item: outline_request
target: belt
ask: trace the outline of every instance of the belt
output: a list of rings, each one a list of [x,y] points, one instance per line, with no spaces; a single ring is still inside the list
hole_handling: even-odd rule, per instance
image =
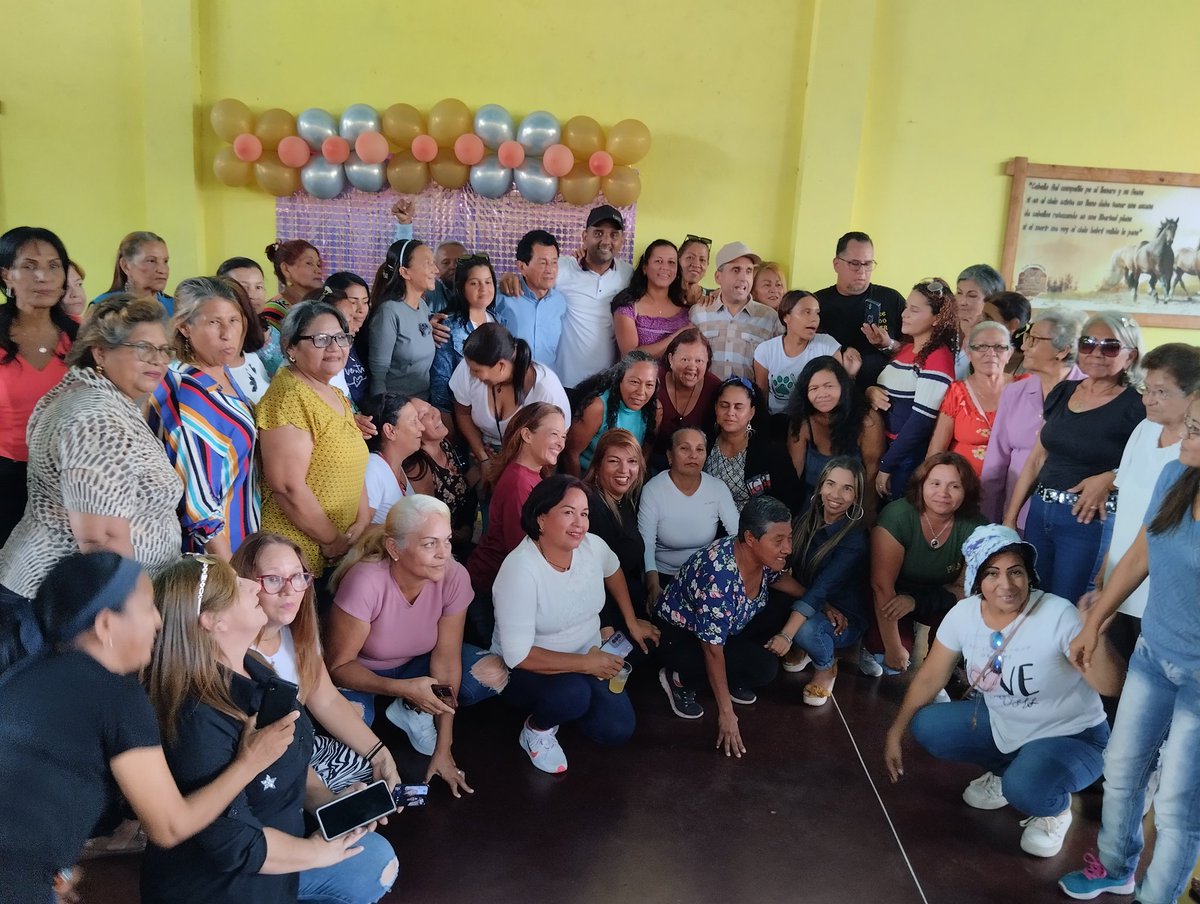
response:
[[[1079,494],[1065,491],[1056,490],[1039,485],[1034,493],[1045,502],[1074,506],[1079,500]],[[1106,512],[1113,515],[1117,510],[1118,491],[1113,490],[1107,498],[1104,505]]]

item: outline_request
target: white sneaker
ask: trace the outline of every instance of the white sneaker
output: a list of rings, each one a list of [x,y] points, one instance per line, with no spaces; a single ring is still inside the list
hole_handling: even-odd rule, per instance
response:
[[[1008,802],[1002,791],[1002,778],[990,772],[986,772],[968,784],[962,795],[964,802],[975,809],[988,810],[1000,809],[1007,806]]]
[[[406,707],[401,699],[397,698],[388,706],[385,714],[392,723],[404,731],[414,749],[422,755],[431,756],[435,751],[437,736],[433,715]]]
[[[1063,812],[1054,816],[1030,817],[1020,822],[1025,827],[1020,842],[1020,847],[1026,852],[1035,856],[1048,858],[1057,855],[1063,846],[1065,835],[1073,820],[1070,805]]]
[[[528,754],[534,766],[544,772],[553,774],[562,773],[567,770],[567,760],[564,752],[556,737],[558,726],[542,731],[532,729],[527,719],[519,736],[519,744]]]
[[[864,646],[860,651],[859,664],[860,671],[866,676],[876,678],[881,677],[884,673],[883,667]]]

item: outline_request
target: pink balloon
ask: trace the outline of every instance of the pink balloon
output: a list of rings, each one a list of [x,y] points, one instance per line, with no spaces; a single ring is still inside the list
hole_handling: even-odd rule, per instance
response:
[[[347,140],[339,136],[332,136],[323,140],[322,147],[322,155],[329,162],[335,164],[341,164],[346,162],[350,154],[350,146]]]
[[[517,168],[524,162],[525,156],[525,149],[520,143],[514,140],[507,140],[500,144],[497,153],[497,157],[502,167],[509,168]]]
[[[614,167],[614,162],[611,154],[605,151],[596,151],[591,154],[588,161],[589,170],[593,175],[601,177],[609,175],[612,171]]]
[[[469,166],[475,165],[481,162],[485,153],[485,147],[483,141],[478,135],[471,133],[465,133],[456,139],[454,145],[455,156],[459,163]]]
[[[261,140],[252,133],[242,133],[237,136],[233,143],[234,155],[243,162],[255,162],[262,156],[263,148]]]
[[[292,168],[301,168],[309,162],[310,157],[309,146],[305,140],[297,136],[288,136],[280,141],[277,151],[280,161],[286,166]]]
[[[367,164],[378,164],[386,161],[390,151],[387,140],[381,133],[374,131],[365,131],[360,134],[355,142],[355,149],[360,159]]]
[[[428,134],[422,134],[413,139],[411,145],[411,152],[413,157],[417,160],[424,163],[429,163],[436,159],[438,152],[438,148],[436,140]]]
[[[543,155],[543,168],[547,174],[553,177],[561,177],[568,174],[574,166],[574,156],[570,149],[565,144],[553,144],[546,149]]]

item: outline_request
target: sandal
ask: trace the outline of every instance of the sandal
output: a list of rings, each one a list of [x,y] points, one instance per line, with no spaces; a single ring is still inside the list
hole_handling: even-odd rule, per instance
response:
[[[837,671],[837,664],[836,659],[832,668],[833,676],[828,688],[814,682],[807,684],[803,691],[803,702],[807,705],[815,707],[824,706],[832,695],[832,691],[836,681]]]
[[[137,820],[124,820],[112,834],[92,838],[88,840],[80,857],[81,861],[141,853],[146,849],[147,837],[141,829],[140,824]]]

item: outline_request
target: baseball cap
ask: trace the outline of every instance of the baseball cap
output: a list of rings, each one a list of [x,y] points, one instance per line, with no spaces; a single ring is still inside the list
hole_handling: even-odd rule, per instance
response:
[[[610,205],[601,205],[591,210],[588,215],[586,222],[586,228],[591,228],[596,225],[607,220],[613,221],[619,230],[624,231],[624,223],[622,214],[618,209]]]
[[[762,261],[761,257],[750,250],[748,246],[741,242],[733,242],[725,245],[719,250],[715,258],[715,269],[719,269],[728,263],[740,257],[746,257],[752,260],[757,267]]]

